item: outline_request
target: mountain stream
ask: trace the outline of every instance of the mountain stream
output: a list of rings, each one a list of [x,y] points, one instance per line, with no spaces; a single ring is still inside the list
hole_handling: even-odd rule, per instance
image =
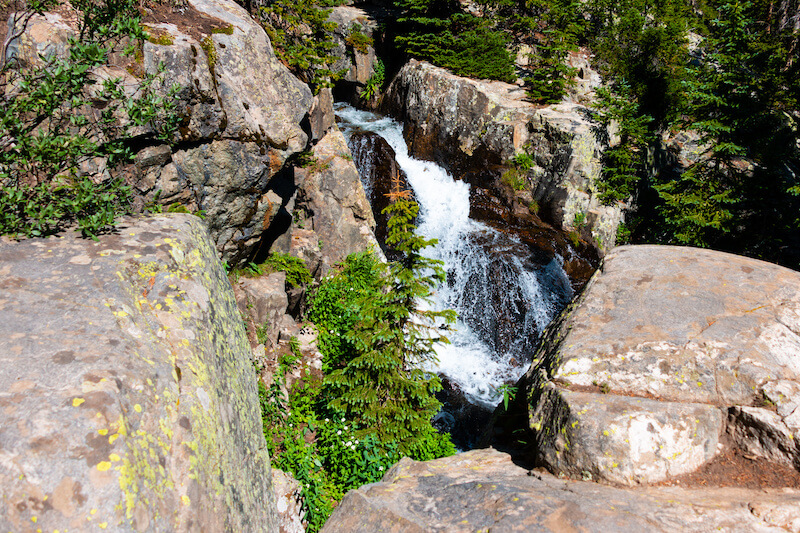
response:
[[[447,171],[434,162],[418,160],[409,155],[400,124],[390,118],[357,109],[345,104],[336,104],[337,121],[353,151],[360,136],[353,137],[353,132],[372,132],[383,138],[394,151],[397,164],[404,173],[420,206],[417,231],[426,238],[438,240],[437,244],[422,251],[426,256],[443,261],[448,280],[433,294],[432,307],[436,309],[454,309],[458,314],[455,330],[449,336],[451,344],[436,347],[438,362],[427,368],[442,377],[445,388],[440,398],[445,405],[434,423],[450,432],[457,447],[467,449],[473,446],[494,409],[503,398],[503,385],[513,385],[529,366],[537,340],[547,325],[572,298],[572,288],[559,256],[548,257],[524,244],[519,239],[470,218],[469,185],[452,177]],[[369,158],[354,158],[362,178]]]

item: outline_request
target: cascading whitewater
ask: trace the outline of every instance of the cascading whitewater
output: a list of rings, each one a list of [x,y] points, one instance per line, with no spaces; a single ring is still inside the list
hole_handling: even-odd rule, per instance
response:
[[[438,164],[411,158],[402,135],[402,126],[393,120],[376,114],[357,110],[345,104],[336,104],[336,113],[346,137],[357,130],[374,132],[384,138],[396,153],[395,160],[405,173],[420,206],[418,232],[425,237],[438,240],[438,244],[423,251],[425,255],[443,261],[448,280],[434,294],[432,306],[437,309],[455,309],[459,316],[450,344],[437,346],[438,364],[432,369],[456,385],[472,403],[491,409],[503,398],[498,388],[507,383],[514,383],[526,369],[530,362],[533,345],[551,319],[559,312],[572,296],[571,286],[558,256],[543,263],[535,260],[531,250],[517,239],[469,218],[469,184],[455,180]]]

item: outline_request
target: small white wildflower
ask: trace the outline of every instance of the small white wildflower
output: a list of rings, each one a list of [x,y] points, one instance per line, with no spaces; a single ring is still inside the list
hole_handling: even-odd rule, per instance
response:
[[[344,423],[346,420],[345,418],[342,418],[341,421],[342,422]]]
[[[349,447],[350,445],[351,447],[351,441],[348,441],[344,444]]]
[[[343,430],[344,429],[346,432],[348,430],[348,426],[344,426]]]
[[[337,435],[341,435],[342,433],[342,431],[341,430],[337,430]]]
[[[355,444],[358,445],[359,444],[359,440],[355,440]]]
[[[383,469],[383,466],[379,466],[379,471],[383,471],[384,467]]]
[[[326,417],[325,422],[328,423],[329,421],[328,417],[327,419]]]

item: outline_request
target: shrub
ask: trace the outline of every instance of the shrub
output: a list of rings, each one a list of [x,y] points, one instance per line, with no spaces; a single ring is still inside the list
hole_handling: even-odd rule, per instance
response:
[[[324,87],[329,86],[344,75],[344,71],[333,72],[331,68],[338,58],[330,53],[336,46],[331,35],[337,24],[328,20],[330,10],[321,7],[339,3],[321,0],[274,0],[261,6],[261,22],[271,41],[279,58],[300,78],[311,85],[315,92]]]
[[[297,287],[310,284],[313,279],[305,263],[299,258],[286,254],[272,253],[263,264],[265,267],[274,272],[282,271],[286,273],[286,283],[292,287]]]
[[[177,125],[174,90],[162,98],[154,90],[155,75],[145,77],[132,95],[124,90],[120,79],[98,80],[94,70],[107,64],[109,56],[127,42],[124,52],[129,55],[135,52],[138,43],[147,37],[141,25],[136,2],[132,0],[110,0],[96,3],[85,0],[76,0],[73,4],[81,13],[79,36],[70,39],[68,57],[43,57],[44,64],[41,68],[22,70],[13,60],[3,65],[0,76],[0,232],[14,236],[47,236],[75,223],[85,236],[93,237],[112,226],[116,217],[127,211],[131,192],[120,179],[109,179],[97,184],[79,172],[80,165],[98,157],[106,160],[110,170],[131,160],[133,154],[126,140],[134,128],[147,125],[163,140],[171,140]],[[29,9],[41,11],[54,7],[56,2],[34,2]]]
[[[355,50],[365,54],[368,52],[368,48],[373,45],[373,39],[364,33],[363,34],[362,27],[358,24],[354,23],[349,30],[345,42]]]
[[[367,81],[364,88],[359,95],[360,98],[365,101],[370,101],[374,96],[378,95],[381,91],[385,81],[385,67],[382,61],[379,59],[376,63],[374,72]]]

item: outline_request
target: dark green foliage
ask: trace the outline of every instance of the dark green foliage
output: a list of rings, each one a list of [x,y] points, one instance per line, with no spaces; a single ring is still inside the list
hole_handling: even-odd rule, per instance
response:
[[[493,28],[488,20],[469,14],[461,13],[458,4],[439,0],[396,0],[396,4],[403,12],[398,22],[400,30],[395,39],[396,45],[408,56],[427,61],[450,70],[458,75],[486,79],[493,79],[512,82],[516,79],[512,57],[507,48],[509,40],[505,34]]]
[[[397,442],[401,453],[412,454],[429,446],[428,440],[436,442],[440,437],[429,424],[441,405],[433,395],[442,388],[438,378],[420,367],[435,357],[434,343],[447,341],[435,323],[438,319],[450,324],[455,318],[452,311],[439,312],[419,309],[419,300],[428,298],[432,289],[445,278],[440,262],[423,257],[419,251],[432,243],[414,233],[413,221],[419,211],[416,203],[400,198],[385,210],[391,215],[387,243],[403,254],[402,260],[390,264],[385,288],[371,298],[358,301],[360,315],[353,328],[344,335],[355,351],[340,368],[335,369],[325,378],[333,399],[329,405],[366,430],[375,433],[381,442]]]
[[[618,84],[619,95],[606,88],[600,88],[597,92],[596,106],[599,111],[595,118],[607,128],[612,122],[618,125],[619,143],[607,148],[603,155],[603,168],[599,185],[601,200],[607,204],[630,199],[633,195],[643,172],[648,144],[652,140],[652,135],[648,128],[653,118],[640,113],[637,100],[632,94],[627,84]]]
[[[331,35],[337,24],[327,20],[331,9],[322,9],[323,6],[334,6],[337,2],[317,0],[276,0],[266,3],[261,9],[261,21],[280,59],[301,79],[312,86],[316,93],[321,88],[329,86],[343,75],[343,72],[335,72],[330,69],[337,58],[330,53],[336,46]]]
[[[716,246],[767,257],[777,253],[796,237],[798,229],[795,213],[800,206],[790,191],[796,183],[790,168],[798,163],[796,145],[798,136],[784,112],[796,104],[793,94],[797,86],[797,68],[782,36],[768,33],[763,21],[769,21],[768,15],[749,2],[730,2],[720,6],[717,17],[710,24],[703,61],[693,71],[692,81],[686,84],[688,102],[686,127],[701,134],[701,144],[705,150],[702,158],[677,179],[662,180],[655,186],[663,202],[660,212],[675,242],[704,246]]]
[[[531,155],[526,152],[522,152],[514,156],[514,157],[509,163],[512,167],[503,173],[501,177],[502,181],[511,187],[514,191],[522,191],[526,189],[528,184],[527,179],[528,172],[536,165]],[[526,144],[526,150],[531,149]]]
[[[301,259],[287,254],[271,253],[267,260],[263,264],[266,268],[274,272],[282,271],[286,273],[286,284],[292,287],[297,287],[310,284],[313,279],[306,265]]]
[[[385,67],[383,62],[379,59],[376,63],[375,68],[373,73],[367,81],[363,89],[358,97],[365,101],[369,101],[381,92],[381,91],[385,82]]]
[[[505,23],[516,39],[533,47],[533,53],[529,55],[529,65],[524,76],[525,84],[529,97],[536,102],[546,104],[560,103],[576,72],[566,64],[569,51],[576,49],[579,42],[585,34],[586,22],[583,15],[584,11],[583,3],[575,0],[529,0],[523,4],[503,2],[498,6],[499,14],[505,19]]]
[[[360,315],[360,302],[376,298],[384,286],[384,269],[374,254],[365,252],[349,255],[344,262],[340,271],[327,277],[312,294],[307,318],[318,327],[320,349],[324,356],[323,363],[323,371],[327,373],[334,368],[340,368],[353,357],[354,349],[352,342],[346,338],[346,333],[352,330]]]
[[[653,127],[660,127],[680,113],[683,93],[682,83],[686,78],[685,70],[689,60],[686,44],[686,36],[691,20],[690,6],[682,0],[660,0],[656,2],[641,0],[594,0],[589,6],[592,22],[592,30],[589,36],[591,46],[597,57],[597,64],[604,76],[615,84],[627,84],[625,97],[635,99],[642,115],[653,117],[654,121]]]
[[[127,42],[126,52],[132,53],[138,40],[147,38],[141,26],[136,2],[129,0],[112,0],[97,3],[86,0],[72,3],[83,15],[79,36],[70,40],[68,57],[44,57],[44,67],[21,71],[13,60],[3,65],[0,116],[0,233],[16,235],[39,236],[52,234],[75,222],[84,235],[92,237],[112,226],[114,218],[126,211],[131,191],[117,178],[97,184],[78,174],[79,165],[95,157],[106,157],[110,169],[131,160],[132,154],[126,140],[135,126],[151,126],[163,140],[171,140],[177,124],[173,94],[159,98],[153,86],[156,77],[145,77],[133,94],[123,89],[120,79],[103,79],[99,84],[93,70],[107,64],[109,56]]]

